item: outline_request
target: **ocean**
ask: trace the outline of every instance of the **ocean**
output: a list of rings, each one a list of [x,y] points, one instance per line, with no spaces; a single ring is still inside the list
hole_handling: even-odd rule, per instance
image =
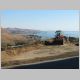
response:
[[[47,39],[56,37],[55,36],[55,31],[42,31],[38,33],[37,34],[37,35],[42,37],[42,39]],[[78,32],[80,31],[64,31],[62,32],[64,36],[70,37],[74,37],[78,38],[80,33]]]

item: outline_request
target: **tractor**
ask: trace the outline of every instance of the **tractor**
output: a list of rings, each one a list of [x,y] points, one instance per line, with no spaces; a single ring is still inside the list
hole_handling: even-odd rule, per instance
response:
[[[62,31],[59,30],[55,32],[55,36],[52,40],[52,41],[49,40],[44,42],[45,45],[63,45],[63,41],[64,37],[62,34]]]
[[[64,35],[63,37],[62,31],[59,30],[55,32],[54,44],[57,45],[63,45],[63,41]]]

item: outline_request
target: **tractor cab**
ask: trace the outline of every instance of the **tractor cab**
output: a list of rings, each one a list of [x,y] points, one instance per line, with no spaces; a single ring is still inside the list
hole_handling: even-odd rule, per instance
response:
[[[62,31],[59,30],[55,32],[56,36],[55,34],[55,38],[59,38],[57,39],[62,38],[64,38]]]
[[[63,45],[63,41],[64,35],[63,36],[62,31],[59,30],[55,32],[55,36],[54,43],[58,45]]]

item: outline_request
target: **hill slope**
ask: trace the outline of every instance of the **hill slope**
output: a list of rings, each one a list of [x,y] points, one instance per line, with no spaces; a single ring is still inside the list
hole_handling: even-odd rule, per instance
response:
[[[38,30],[26,29],[14,28],[7,28],[5,29],[13,34],[17,34],[26,35],[31,35],[36,34],[40,31]]]

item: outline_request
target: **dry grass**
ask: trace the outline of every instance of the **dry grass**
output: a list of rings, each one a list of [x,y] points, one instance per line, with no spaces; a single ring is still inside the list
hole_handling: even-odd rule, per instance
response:
[[[78,51],[74,51],[76,52],[68,52],[64,54],[56,56],[49,56],[41,57],[37,57],[33,59],[25,60],[27,59],[22,60],[18,60],[12,61],[4,62],[1,64],[3,68],[10,68],[14,66],[19,65],[25,64],[38,62],[42,61],[51,60],[63,58],[75,56],[79,56],[79,55]]]
[[[36,45],[33,45],[28,47],[18,48],[14,50],[14,53],[16,54],[12,54],[13,50],[9,51],[9,53],[7,53],[4,51],[2,52],[1,57],[2,67],[8,66],[19,65],[23,64],[36,62],[41,61],[53,59],[59,58],[72,56],[76,56],[77,55],[78,57],[79,53],[79,47],[72,44],[65,44],[61,46],[44,46],[40,44]]]

